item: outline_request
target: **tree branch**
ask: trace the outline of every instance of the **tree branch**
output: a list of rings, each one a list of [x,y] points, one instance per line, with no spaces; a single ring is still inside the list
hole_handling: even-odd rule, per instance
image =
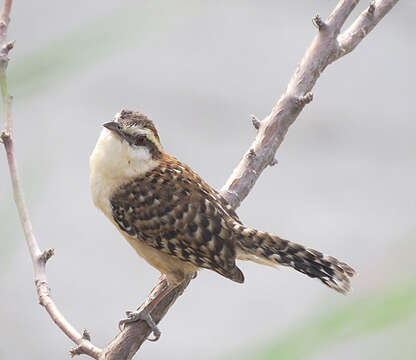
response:
[[[263,171],[273,160],[277,150],[283,141],[289,127],[296,119],[307,102],[303,101],[307,95],[312,100],[310,92],[321,74],[328,65],[353,50],[358,44],[375,26],[388,11],[396,4],[399,0],[379,0],[371,5],[372,15],[368,16],[368,9],[364,11],[345,33],[338,34],[346,20],[358,2],[358,0],[341,0],[329,17],[324,23],[319,16],[314,16],[313,21],[320,30],[305,53],[303,58],[291,78],[286,91],[275,105],[270,113],[260,124],[257,136],[221,190],[222,194],[235,209],[248,194]]]
[[[50,296],[50,292],[45,269],[47,260],[53,255],[53,248],[42,253],[33,232],[32,226],[26,205],[22,188],[20,184],[14,152],[14,145],[11,118],[11,103],[12,99],[8,92],[7,85],[6,69],[9,61],[8,56],[9,51],[13,48],[13,42],[6,43],[7,32],[10,19],[10,13],[12,4],[12,0],[4,0],[0,20],[0,84],[2,96],[4,123],[4,129],[1,134],[1,139],[4,145],[6,151],[13,190],[14,198],[24,232],[26,240],[33,263],[35,284],[39,299],[40,304],[45,307],[51,318],[66,335],[78,345],[79,353],[85,353],[98,360],[101,350],[93,345],[70,324],[61,313]]]
[[[345,55],[352,51],[377,24],[392,8],[399,0],[379,0],[377,1],[372,1],[367,9],[363,11],[353,24],[344,32],[338,37],[339,51],[336,58],[330,60],[331,62],[336,60],[340,57]]]
[[[312,21],[319,30],[289,82],[287,89],[273,108],[270,114],[262,121],[252,118],[253,125],[258,129],[257,136],[219,193],[235,208],[244,200],[265,168],[276,163],[275,154],[282,142],[290,126],[296,119],[305,105],[312,101],[312,89],[321,74],[328,65],[353,50],[361,41],[392,8],[399,0],[378,0],[372,3],[345,32],[340,34],[342,27],[359,0],[341,0],[325,22],[317,14]],[[8,53],[14,44],[5,42],[12,0],[5,0],[0,17],[0,82],[4,111],[4,129],[1,135],[7,155],[15,200],[34,266],[35,282],[41,304],[45,307],[52,319],[67,336],[79,346],[72,350],[70,355],[86,354],[96,359],[104,360],[122,360],[131,359],[150,334],[151,330],[144,321],[129,324],[102,350],[94,346],[90,341],[88,333],[81,334],[71,326],[59,311],[50,296],[45,269],[46,262],[54,252],[50,249],[42,253],[35,239],[19,181],[14,154],[11,120],[11,98],[8,93],[7,87],[6,70],[8,62]],[[189,284],[189,280],[170,293],[158,304],[151,314],[157,324]],[[163,285],[162,279],[152,291]]]

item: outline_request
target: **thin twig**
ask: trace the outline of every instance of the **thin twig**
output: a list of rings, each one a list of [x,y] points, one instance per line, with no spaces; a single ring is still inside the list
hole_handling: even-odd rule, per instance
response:
[[[263,171],[275,157],[276,152],[283,141],[289,127],[296,119],[309,99],[313,99],[306,94],[310,93],[320,75],[329,64],[351,51],[399,0],[378,0],[375,4],[375,11],[371,17],[360,15],[356,22],[344,33],[338,35],[340,30],[358,2],[357,0],[340,0],[326,22],[325,31],[320,31],[310,45],[292,77],[285,92],[281,97],[268,116],[264,119],[255,139],[249,148],[254,150],[256,154],[256,159],[248,161],[247,156],[244,155],[220,192],[233,207],[238,207],[242,201],[248,194]],[[358,29],[361,24],[365,30]]]
[[[93,345],[70,324],[61,313],[50,296],[49,288],[45,268],[47,260],[53,255],[53,250],[41,251],[33,232],[22,188],[20,184],[14,152],[13,132],[11,118],[11,103],[12,99],[8,92],[6,71],[8,63],[8,53],[13,47],[12,43],[6,43],[7,32],[10,19],[10,13],[12,4],[12,0],[4,0],[2,10],[0,17],[0,85],[2,96],[4,124],[4,129],[0,135],[6,151],[13,190],[14,198],[17,208],[33,264],[35,284],[38,294],[40,304],[45,307],[51,318],[68,337],[78,345],[79,352],[87,354],[96,359],[100,358],[101,350]]]
[[[382,18],[396,5],[399,0],[379,0],[377,1],[372,1],[367,9],[363,11],[352,25],[338,37],[339,50],[335,55],[335,57],[331,58],[330,63],[349,53],[368,35]]]
[[[7,36],[7,32],[8,26],[10,22],[10,15],[12,3],[12,0],[4,0],[3,3],[0,15],[0,43],[3,45]]]

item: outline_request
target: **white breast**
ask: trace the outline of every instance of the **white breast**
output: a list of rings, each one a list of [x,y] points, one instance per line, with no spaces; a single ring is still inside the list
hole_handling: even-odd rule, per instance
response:
[[[115,134],[104,128],[90,157],[90,187],[94,204],[108,217],[112,220],[112,215],[111,206],[109,201],[112,193],[122,185],[136,177],[142,175],[158,166],[159,162],[152,159],[151,155],[147,148],[143,147],[132,147],[125,141],[121,141]]]

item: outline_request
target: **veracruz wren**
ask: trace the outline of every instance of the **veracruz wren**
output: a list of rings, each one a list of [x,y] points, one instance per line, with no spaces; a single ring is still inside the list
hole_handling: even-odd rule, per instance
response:
[[[132,312],[122,324],[142,318],[148,322],[157,338],[160,334],[149,313],[165,295],[188,277],[195,275],[200,268],[210,269],[238,283],[244,283],[244,275],[235,263],[236,259],[247,260],[273,266],[280,265],[289,266],[300,272],[317,279],[338,292],[345,293],[350,290],[350,279],[355,271],[348,265],[322,253],[268,233],[244,226],[234,211],[224,198],[189,167],[164,151],[161,145],[158,133],[152,121],[142,114],[134,111],[124,110],[117,114],[114,121],[106,123],[90,158],[90,180],[93,202],[104,213],[133,247],[141,257],[160,271],[167,281],[167,285],[148,305],[146,315],[141,311]]]

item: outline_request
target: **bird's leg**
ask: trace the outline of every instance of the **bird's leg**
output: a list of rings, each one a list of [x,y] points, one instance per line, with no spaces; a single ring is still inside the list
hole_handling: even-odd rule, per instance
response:
[[[126,324],[141,320],[145,321],[151,329],[155,337],[147,340],[153,341],[157,341],[160,337],[161,333],[151,315],[151,313],[160,301],[169,293],[179,285],[177,284],[173,285],[169,284],[164,274],[162,276],[145,301],[136,311],[126,311],[127,318],[120,320],[119,325],[120,330],[122,330]]]

